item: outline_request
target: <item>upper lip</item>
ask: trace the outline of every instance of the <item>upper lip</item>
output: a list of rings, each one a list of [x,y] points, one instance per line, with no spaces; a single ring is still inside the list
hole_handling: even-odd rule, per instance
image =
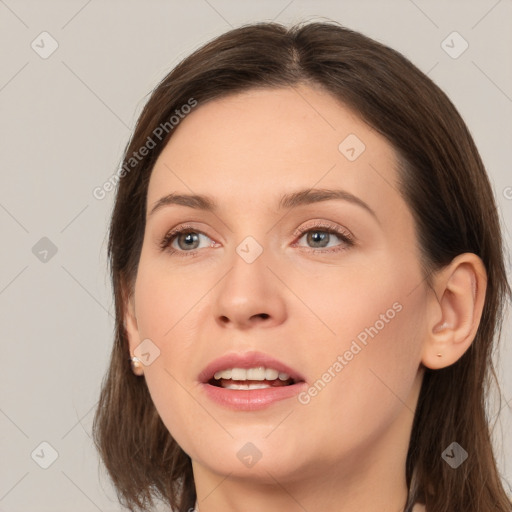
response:
[[[252,351],[250,352],[240,353],[232,352],[224,355],[210,362],[199,374],[198,379],[201,383],[206,383],[212,379],[217,371],[233,368],[249,368],[260,367],[271,368],[286,373],[296,382],[305,381],[304,377],[297,371],[280,361],[266,354],[260,352]]]

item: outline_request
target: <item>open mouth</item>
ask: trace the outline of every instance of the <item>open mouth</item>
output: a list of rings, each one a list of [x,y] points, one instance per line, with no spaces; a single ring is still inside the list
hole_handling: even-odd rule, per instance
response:
[[[199,373],[198,378],[206,397],[221,406],[232,410],[250,412],[259,411],[279,402],[296,397],[306,385],[304,376],[290,366],[269,355],[260,352],[253,351],[242,353],[228,353],[216,359],[209,364]]]
[[[208,382],[210,385],[226,389],[237,390],[251,390],[290,386],[298,382],[285,372],[281,372],[273,368],[269,368],[261,366],[250,368],[233,368],[217,371]]]

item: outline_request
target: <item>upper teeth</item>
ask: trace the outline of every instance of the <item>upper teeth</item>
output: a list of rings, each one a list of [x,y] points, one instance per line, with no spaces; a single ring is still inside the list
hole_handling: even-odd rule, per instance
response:
[[[218,371],[214,374],[214,378],[218,380],[221,379],[229,379],[241,381],[244,380],[256,380],[260,381],[267,380],[274,380],[278,378],[282,381],[287,381],[290,377],[288,374],[271,368],[259,367],[245,369],[241,368],[234,368]]]

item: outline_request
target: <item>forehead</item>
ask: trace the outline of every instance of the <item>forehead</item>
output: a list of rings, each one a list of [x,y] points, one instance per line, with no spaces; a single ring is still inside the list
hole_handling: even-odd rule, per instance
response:
[[[181,121],[155,164],[148,188],[148,210],[163,195],[173,192],[206,194],[217,198],[220,205],[226,203],[244,209],[253,201],[255,206],[274,206],[283,194],[307,187],[330,188],[343,188],[382,210],[386,201],[389,208],[397,207],[401,200],[396,187],[396,161],[394,151],[386,139],[370,127],[354,112],[325,91],[306,86],[276,89],[257,89],[213,100],[197,107]]]

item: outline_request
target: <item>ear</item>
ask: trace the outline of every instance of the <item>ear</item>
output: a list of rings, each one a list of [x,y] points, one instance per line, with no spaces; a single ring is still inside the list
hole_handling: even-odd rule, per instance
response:
[[[474,253],[464,253],[454,258],[450,264],[442,269],[433,279],[433,292],[429,300],[427,311],[427,325],[428,329],[422,351],[422,362],[424,366],[433,369],[438,369],[450,366],[460,359],[470,346],[474,339],[480,322],[484,304],[487,286],[487,274],[483,261]]]
[[[140,344],[140,340],[137,319],[136,319],[134,294],[131,290],[129,293],[123,285],[123,304],[124,316],[123,323],[128,340],[129,346],[129,353],[127,357],[133,356],[135,348]]]

